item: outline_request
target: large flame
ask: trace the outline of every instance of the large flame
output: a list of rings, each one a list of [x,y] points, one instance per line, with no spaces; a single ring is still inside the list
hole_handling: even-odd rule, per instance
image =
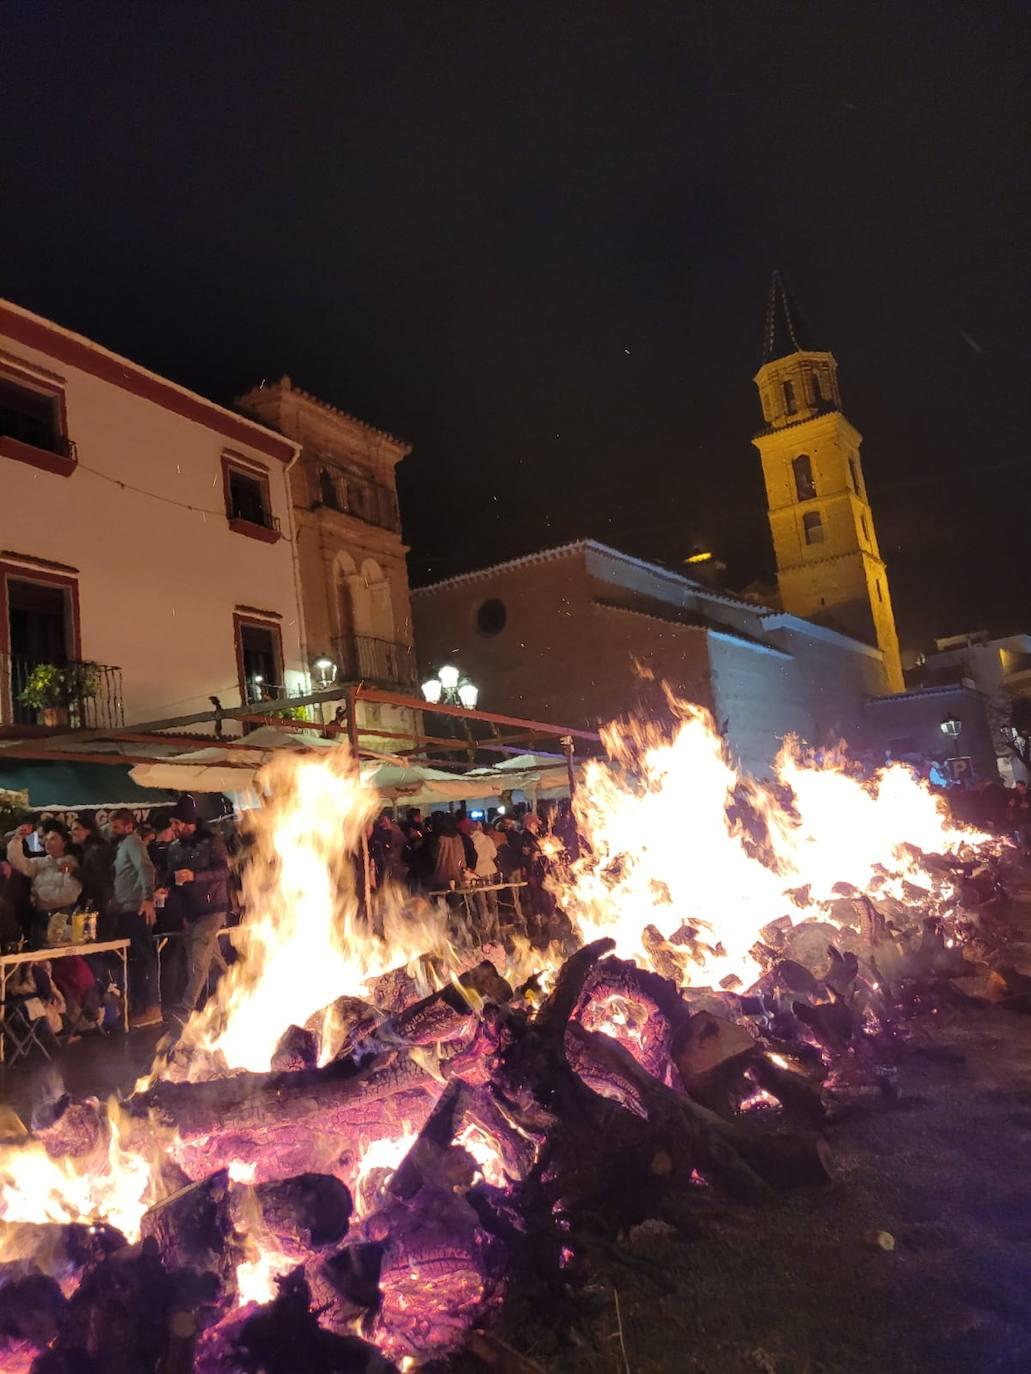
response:
[[[107,1104],[107,1135],[95,1151],[81,1157],[52,1157],[41,1142],[33,1140],[0,1149],[0,1220],[6,1223],[90,1223],[105,1220],[132,1241],[139,1239],[142,1216],[160,1196],[158,1147],[145,1154],[123,1142],[124,1127],[114,1101]],[[8,1258],[0,1239],[0,1260]]]
[[[904,765],[892,765],[866,780],[847,770],[841,757],[818,761],[788,740],[774,763],[775,784],[763,785],[736,772],[708,711],[671,700],[678,721],[671,736],[653,723],[634,721],[609,727],[604,735],[610,759],[588,761],[575,812],[588,845],[559,895],[581,938],[613,937],[621,956],[649,962],[645,933],[649,925],[667,939],[684,926],[702,928],[683,964],[687,983],[711,983],[734,975],[747,984],[760,970],[749,952],[766,924],[785,915],[795,922],[818,913],[808,902],[830,902],[841,883],[865,891],[876,878],[897,892],[903,880],[920,883],[924,876],[915,849],[948,854],[986,837],[954,828],[943,802]]]
[[[381,903],[382,934],[376,934],[360,914],[356,857],[363,829],[370,823],[380,804],[377,792],[361,778],[345,745],[319,758],[278,757],[264,770],[259,784],[271,800],[252,819],[250,856],[244,874],[245,917],[235,943],[239,955],[202,1012],[190,1019],[183,1042],[219,1056],[231,1070],[268,1071],[277,1042],[289,1025],[302,1026],[342,996],[362,996],[369,980],[426,952],[440,938],[429,922],[406,921],[394,893]]]
[[[608,728],[608,759],[588,762],[575,807],[586,850],[560,884],[561,903],[581,940],[613,935],[621,956],[648,960],[656,937],[682,951],[684,981],[708,985],[734,975],[747,985],[759,970],[751,952],[767,922],[824,914],[842,884],[903,895],[906,884],[932,889],[918,851],[951,853],[985,838],[952,826],[943,803],[905,767],[892,766],[863,781],[836,759],[819,761],[786,744],[769,785],[743,777],[732,766],[709,714],[674,702],[675,730],[639,723]],[[441,980],[449,975],[442,931],[399,899],[382,903],[375,932],[360,913],[354,854],[379,801],[344,748],[318,758],[283,757],[261,780],[270,802],[254,819],[245,878],[246,918],[238,934],[239,955],[205,1009],[191,1018],[183,1040],[204,1071],[267,1070],[286,1027],[333,1023],[326,1011],[341,996],[367,996],[372,980],[432,949]],[[162,1194],[160,1162],[126,1142],[117,1104],[110,1104],[108,1129],[93,1155],[54,1159],[37,1140],[0,1147],[0,1219],[8,1224],[105,1220],[136,1241],[144,1213]],[[416,1138],[406,1122],[395,1136],[357,1141],[356,1211],[365,1216]],[[236,1273],[241,1302],[267,1300],[291,1260],[262,1248],[257,1227]],[[486,1130],[469,1125],[459,1137],[488,1181],[500,1186],[506,1181],[500,1152]],[[597,1022],[637,1035],[630,1009],[615,995],[597,1008]],[[254,1162],[236,1161],[228,1170],[234,1182],[254,1179]],[[514,970],[536,951],[509,951]],[[413,972],[413,986],[427,976],[425,963]],[[329,1054],[344,1033],[336,1027]]]

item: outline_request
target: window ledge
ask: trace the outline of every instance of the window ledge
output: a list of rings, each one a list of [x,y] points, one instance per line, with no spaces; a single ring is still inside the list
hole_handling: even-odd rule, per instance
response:
[[[77,459],[73,445],[69,445],[68,454],[54,452],[28,444],[11,436],[0,436],[0,456],[29,465],[62,477],[69,477],[77,466]]]
[[[282,536],[280,531],[239,517],[228,517],[228,526],[232,531],[263,542],[270,543],[278,542]]]

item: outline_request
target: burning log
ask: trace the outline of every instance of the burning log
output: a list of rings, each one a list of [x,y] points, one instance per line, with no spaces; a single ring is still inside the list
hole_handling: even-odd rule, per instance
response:
[[[340,1243],[348,1231],[352,1212],[352,1199],[348,1188],[336,1177],[317,1174],[304,1174],[286,1180],[234,1187],[230,1195],[230,1213],[239,1228],[253,1230],[255,1212],[260,1220],[260,1230],[264,1240],[269,1240],[278,1252],[303,1261],[316,1252]]]
[[[293,1072],[316,1067],[318,1059],[318,1043],[316,1035],[309,1029],[290,1025],[284,1033],[277,1045],[271,1061],[271,1072]]]
[[[302,1272],[296,1271],[279,1282],[279,1294],[271,1304],[246,1311],[235,1319],[204,1333],[198,1345],[194,1374],[242,1374],[260,1369],[265,1374],[369,1374],[397,1374],[397,1367],[383,1357],[376,1348],[353,1334],[340,1334],[323,1328],[312,1310],[310,1289]]]
[[[757,1047],[757,1041],[744,1027],[729,1019],[718,1017],[707,1011],[698,1011],[681,1026],[672,1046],[672,1055],[685,1089],[694,1100],[726,1115],[730,1115],[739,1098],[744,1072],[754,1057]]]
[[[235,1292],[235,1268],[243,1257],[230,1214],[229,1199],[230,1184],[227,1171],[221,1170],[202,1182],[192,1184],[152,1207],[144,1216],[141,1223],[141,1236],[150,1239],[169,1269],[188,1269],[196,1273],[216,1276],[223,1291]]]
[[[722,1184],[731,1194],[748,1203],[768,1197],[771,1187],[790,1186],[796,1182],[821,1183],[829,1179],[829,1156],[824,1142],[791,1137],[777,1139],[752,1133],[744,1124],[729,1122],[647,1074],[619,1043],[604,1035],[586,1032],[574,1025],[568,1035],[579,1044],[583,1064],[591,1063],[595,1076],[621,1082],[630,1089],[647,1122],[660,1128],[672,1162],[689,1175],[695,1168],[712,1181]]]
[[[45,1351],[55,1341],[67,1307],[67,1302],[55,1278],[39,1273],[30,1273],[0,1284],[0,1352],[13,1361],[16,1356],[29,1356],[34,1351]]]
[[[60,1280],[75,1276],[90,1264],[98,1262],[126,1244],[125,1236],[107,1224],[59,1223],[0,1223],[0,1254],[4,1257],[0,1267],[0,1286],[37,1269]]]
[[[361,1318],[368,1327],[381,1306],[380,1277],[385,1246],[376,1242],[360,1242],[346,1246],[329,1257],[308,1264],[306,1270],[313,1301],[320,1314],[320,1320],[328,1329],[345,1334],[355,1329],[355,1325]]]
[[[87,1270],[74,1296],[70,1299],[56,1339],[34,1365],[34,1374],[75,1374],[84,1369],[96,1374],[122,1374],[128,1370],[160,1369],[185,1373],[190,1369],[195,1336],[200,1328],[214,1320],[219,1283],[212,1275],[183,1270],[169,1272],[164,1268],[153,1241],[146,1241],[141,1248],[133,1247],[112,1255],[103,1263]]]
[[[423,1122],[440,1092],[440,1083],[410,1057],[388,1052],[358,1071],[351,1063],[335,1062],[325,1067],[284,1074],[245,1074],[230,1079],[196,1083],[160,1083],[125,1106],[145,1134],[150,1122],[159,1129],[174,1127],[179,1136],[172,1148],[176,1160],[191,1178],[201,1178],[238,1160],[255,1165],[259,1182],[310,1171],[335,1172],[349,1168],[343,1154],[364,1128],[375,1126],[377,1135],[390,1134],[390,1122]]]

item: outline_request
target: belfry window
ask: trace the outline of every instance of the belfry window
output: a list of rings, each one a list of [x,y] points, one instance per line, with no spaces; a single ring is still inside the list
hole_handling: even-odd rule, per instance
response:
[[[797,408],[795,396],[794,386],[791,381],[785,381],[783,385],[785,408],[787,414],[791,415],[796,413]]]
[[[806,545],[812,545],[824,541],[824,531],[821,516],[818,512],[809,512],[803,516],[803,529]]]
[[[868,543],[870,542],[870,538],[866,519],[864,515],[860,515],[860,523],[864,540]]]
[[[861,497],[861,493],[858,470],[858,466],[855,458],[851,455],[848,460],[849,469],[853,491]]]
[[[811,375],[812,396],[814,405],[818,406],[822,404],[825,399],[821,384],[821,376],[819,372],[814,371]]]
[[[802,453],[792,460],[792,467],[797,499],[801,501],[812,499],[816,494],[810,456]]]

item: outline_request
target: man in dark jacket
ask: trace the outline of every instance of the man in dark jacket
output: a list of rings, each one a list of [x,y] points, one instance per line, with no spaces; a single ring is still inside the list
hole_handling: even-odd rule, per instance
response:
[[[167,865],[183,918],[188,976],[186,988],[175,1014],[185,1022],[206,984],[218,947],[218,935],[229,908],[229,866],[226,848],[222,838],[197,819],[196,802],[192,796],[183,795],[172,812],[171,824],[175,837],[168,850]]]

